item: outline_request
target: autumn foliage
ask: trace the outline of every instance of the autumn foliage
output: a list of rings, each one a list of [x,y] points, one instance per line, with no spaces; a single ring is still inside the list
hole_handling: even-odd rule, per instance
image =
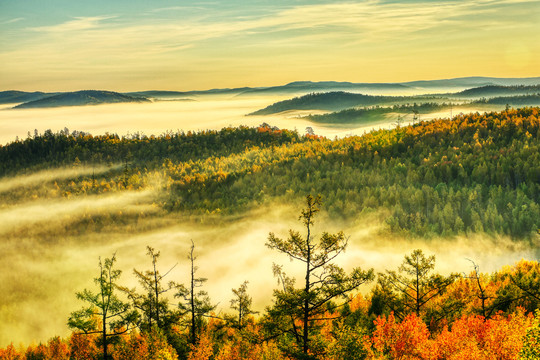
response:
[[[441,326],[432,331],[424,319],[411,312],[400,321],[393,314],[374,316],[370,313],[370,296],[358,294],[350,297],[345,309],[328,311],[324,315],[329,321],[320,321],[318,335],[314,335],[312,341],[322,350],[316,358],[321,360],[356,359],[380,360],[384,359],[447,360],[477,360],[538,359],[540,339],[540,312],[533,313],[518,305],[508,307],[508,311],[494,310],[489,317],[480,315],[481,310],[477,302],[464,306],[459,316],[449,316]],[[227,360],[242,359],[265,360],[288,360],[293,359],[277,336],[269,339],[261,321],[251,315],[246,318],[245,325],[239,328],[237,323],[215,317],[206,321],[198,343],[175,349],[178,343],[158,329],[121,335],[109,344],[110,358],[116,360],[175,360],[179,359],[200,360]],[[86,360],[101,359],[98,337],[73,334],[66,339],[54,337],[46,343],[18,348],[11,344],[0,350],[0,360],[39,360],[43,359],[62,360]],[[490,289],[488,307],[498,303],[497,294],[513,283],[507,276],[523,273],[526,278],[535,277],[536,262],[521,261],[512,266],[508,266],[493,274],[481,274],[484,287]],[[452,284],[452,289],[445,293],[447,299],[454,296],[474,300],[478,292],[476,278],[463,277]],[[174,327],[175,336],[189,339],[189,331]],[[515,300],[517,304],[525,302],[521,292]],[[515,276],[513,285],[519,284],[519,279]],[[511,290],[519,293],[519,288]]]

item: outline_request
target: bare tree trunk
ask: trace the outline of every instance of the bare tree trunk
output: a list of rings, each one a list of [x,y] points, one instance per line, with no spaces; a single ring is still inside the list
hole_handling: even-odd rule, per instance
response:
[[[310,233],[310,229],[311,213],[307,220],[307,235],[306,239],[307,245],[306,271],[305,284],[305,291],[303,322],[303,353],[306,354],[308,353],[309,344],[309,333],[308,329],[309,317],[309,302],[310,280],[310,274],[311,270],[310,268],[311,256]]]
[[[158,284],[157,274],[156,265],[156,259],[157,258],[153,257],[154,281],[155,281],[154,285],[155,295],[155,306],[156,320],[156,324],[158,328],[162,328],[161,327],[159,316],[159,300],[158,295],[159,297]]]
[[[194,346],[196,343],[196,332],[195,325],[196,327],[195,310],[195,305],[194,292],[195,288],[194,275],[194,258],[193,260],[194,245],[192,244],[190,256],[191,264],[191,285],[190,294],[191,316],[191,342]]]
[[[107,346],[107,340],[106,321],[106,314],[104,314],[102,318],[103,318],[102,323],[103,321],[102,328],[103,346],[103,359],[106,360],[108,359]]]

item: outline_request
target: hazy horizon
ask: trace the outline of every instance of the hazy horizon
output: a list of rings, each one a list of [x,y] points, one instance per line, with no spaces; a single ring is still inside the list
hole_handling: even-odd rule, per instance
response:
[[[277,1],[272,2],[258,1],[247,3],[236,1],[201,2],[190,0],[180,5],[164,0],[150,2],[121,0],[112,2],[103,0],[87,3],[59,0],[52,5],[38,0],[23,0],[0,3],[0,53],[2,88],[40,91],[88,89],[110,89],[124,91],[147,89],[202,89],[283,84],[304,79],[361,82],[400,82],[421,79],[451,78],[482,75],[500,77],[525,77],[535,75],[540,67],[540,43],[536,40],[540,29],[540,8],[535,0],[471,0],[467,1],[391,0],[372,0],[361,2],[319,0]]]
[[[211,89],[279,86],[298,81],[328,81],[362,83],[395,83],[475,77],[518,78],[540,77],[540,8],[538,0],[313,0],[238,1],[102,0],[86,1],[0,0],[0,90],[64,92],[92,89],[122,92],[149,91],[201,91]],[[50,146],[51,159],[57,155],[59,167],[43,168],[41,153],[17,153],[20,144],[3,146],[50,129],[56,133],[66,128],[98,135],[107,133],[157,135],[167,132],[213,130],[243,125],[254,127],[264,123],[305,134],[307,126],[330,140],[410,123],[419,118],[414,108],[354,122],[317,123],[301,116],[326,112],[322,110],[290,110],[266,116],[245,116],[278,101],[298,96],[293,92],[252,96],[202,96],[193,101],[164,101],[12,110],[13,104],[0,104],[0,145],[12,158],[0,180],[0,261],[0,349],[10,343],[26,345],[69,334],[68,315],[82,306],[75,293],[93,285],[99,259],[117,253],[122,285],[136,286],[133,269],[146,270],[151,265],[145,249],[147,244],[162,252],[158,269],[163,273],[178,263],[170,279],[186,284],[189,276],[187,255],[192,239],[195,243],[200,276],[209,278],[205,287],[219,311],[228,312],[232,291],[247,279],[255,310],[263,312],[278,285],[272,274],[272,263],[282,264],[289,275],[301,277],[296,263],[264,246],[270,232],[285,238],[288,229],[303,230],[298,220],[303,194],[291,185],[275,191],[291,197],[268,197],[261,189],[262,202],[244,195],[248,208],[240,202],[228,212],[218,208],[197,217],[197,212],[173,210],[175,187],[181,181],[167,174],[167,158],[155,158],[156,164],[165,161],[164,167],[146,168],[142,157],[130,179],[126,155],[124,179],[117,176],[121,165],[104,156],[101,164],[91,164],[73,148],[74,165]],[[525,242],[500,233],[466,232],[425,238],[391,231],[384,219],[391,206],[367,207],[343,221],[331,217],[331,208],[325,208],[324,202],[313,233],[344,231],[350,238],[348,250],[337,262],[347,270],[356,267],[395,270],[405,255],[418,248],[437,257],[436,273],[471,272],[471,258],[483,273],[496,271],[523,258],[538,259],[537,237]],[[446,108],[436,104],[433,111],[420,114],[422,120],[447,118],[462,112],[502,109],[504,105],[479,105],[473,102]],[[257,155],[258,147],[248,138],[233,157],[250,173],[260,167],[239,161]],[[445,88],[391,89],[377,91],[377,95],[433,94]],[[209,161],[226,168],[228,155],[208,145]],[[103,180],[103,191],[95,191],[95,174]],[[357,186],[352,192],[378,180],[376,176]],[[305,166],[290,155],[286,164]],[[132,180],[143,187],[137,191],[126,185]],[[252,191],[255,187],[239,181],[236,185]],[[270,141],[264,155],[278,149]],[[80,192],[75,185],[84,182],[88,188]],[[342,153],[355,153],[353,145]],[[232,186],[222,191],[237,191]],[[292,180],[301,183],[303,176]]]

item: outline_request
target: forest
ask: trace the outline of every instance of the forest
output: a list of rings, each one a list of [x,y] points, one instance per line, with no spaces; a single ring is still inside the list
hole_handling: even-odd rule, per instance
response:
[[[0,350],[0,359],[456,359],[537,359],[540,330],[538,310],[540,269],[537,261],[521,261],[488,274],[472,261],[471,269],[457,269],[458,273],[442,275],[435,270],[435,257],[418,249],[405,254],[401,266],[378,272],[360,267],[347,271],[339,266],[340,256],[348,246],[347,226],[335,233],[323,232],[326,223],[353,224],[361,218],[375,219],[386,236],[428,241],[479,234],[496,240],[505,237],[537,249],[540,233],[540,108],[530,107],[499,112],[462,114],[455,117],[372,131],[363,135],[334,139],[277,128],[265,123],[257,127],[227,127],[219,131],[169,132],[154,137],[137,133],[124,136],[114,134],[96,135],[65,129],[59,132],[34,133],[0,147],[0,209],[6,209],[29,200],[55,202],[96,198],[110,194],[143,194],[135,209],[102,213],[89,211],[69,218],[69,226],[52,222],[46,226],[20,224],[0,229],[5,242],[22,243],[31,236],[53,245],[77,234],[133,233],[159,227],[182,216],[195,224],[221,224],[231,217],[240,217],[262,205],[290,202],[300,209],[298,226],[287,233],[269,233],[265,245],[284,258],[272,268],[276,281],[271,303],[262,311],[254,314],[247,282],[231,290],[231,299],[210,299],[204,289],[206,278],[199,276],[196,240],[187,255],[191,280],[183,284],[168,276],[171,269],[160,267],[160,250],[147,246],[147,263],[132,271],[139,288],[128,288],[123,281],[131,270],[117,268],[121,251],[96,260],[95,277],[88,276],[88,289],[74,293],[82,307],[65,319],[73,332],[66,338],[57,337],[37,345],[9,345]],[[297,279],[288,275],[287,258],[302,264],[307,273]],[[227,313],[216,311],[216,303],[232,305]],[[62,175],[47,177],[52,168]]]
[[[540,355],[540,266],[538,262],[524,260],[490,274],[482,273],[478,265],[472,261],[472,272],[441,275],[435,271],[436,257],[417,249],[406,255],[398,268],[374,274],[373,269],[354,268],[348,273],[336,264],[338,256],[346,249],[348,239],[343,231],[333,234],[324,232],[318,237],[311,233],[322,205],[321,197],[307,195],[305,207],[300,213],[301,231],[291,229],[285,240],[270,232],[265,245],[306,266],[305,277],[300,281],[287,275],[282,265],[274,264],[273,272],[278,285],[273,292],[272,302],[261,315],[253,310],[248,281],[231,290],[230,311],[215,313],[216,304],[204,289],[206,279],[198,276],[196,245],[192,243],[187,259],[190,264],[190,282],[186,285],[178,283],[168,276],[171,270],[160,268],[160,251],[147,246],[147,270],[132,270],[140,286],[132,289],[121,284],[122,271],[116,267],[116,254],[100,260],[94,280],[94,291],[86,289],[75,294],[84,307],[71,313],[67,322],[73,333],[67,338],[54,337],[44,344],[17,347],[11,344],[0,350],[0,359],[55,359],[199,359],[434,359],[537,359]],[[357,291],[363,284],[371,284],[370,290],[362,293]]]
[[[11,204],[25,198],[63,198],[154,187],[159,178],[159,193],[153,201],[167,213],[182,212],[194,218],[207,218],[208,214],[241,214],[259,205],[277,200],[298,202],[305,194],[322,194],[328,215],[335,220],[350,220],[367,213],[378,213],[390,232],[411,236],[430,237],[477,233],[500,234],[528,241],[536,238],[540,224],[540,132],[538,107],[482,114],[475,113],[432,121],[422,121],[411,126],[373,131],[364,135],[332,140],[309,134],[301,136],[297,132],[277,129],[265,124],[257,128],[241,127],[195,133],[169,133],[158,136],[142,136],[137,133],[124,138],[114,134],[98,136],[67,130],[55,134],[48,131],[0,147],[0,172],[6,180],[12,176],[60,166],[107,168],[104,172],[90,172],[83,176],[56,181],[46,188],[41,184],[0,193],[3,204]],[[104,219],[89,217],[78,226],[103,226]]]

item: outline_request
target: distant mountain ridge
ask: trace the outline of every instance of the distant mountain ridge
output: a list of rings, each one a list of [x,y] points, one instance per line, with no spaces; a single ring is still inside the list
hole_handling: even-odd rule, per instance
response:
[[[453,94],[453,97],[490,97],[494,96],[515,95],[527,95],[540,93],[540,84],[535,85],[524,85],[512,86],[490,85],[469,89]]]
[[[56,93],[32,92],[27,92],[12,90],[6,91],[0,91],[0,104],[4,104],[21,103],[38,100],[50,96],[58,94]]]
[[[151,102],[147,98],[139,97],[135,97],[115,92],[98,90],[83,90],[81,91],[62,93],[44,97],[40,99],[23,103],[14,107],[14,109],[43,108],[71,106],[97,105],[101,104],[124,103],[134,103]]]
[[[396,92],[410,90],[430,92],[439,89],[452,89],[459,90],[463,96],[472,97],[473,88],[486,88],[477,90],[475,96],[479,97],[526,94],[519,91],[507,90],[496,92],[497,87],[531,87],[531,92],[535,92],[534,88],[540,87],[540,77],[516,78],[472,77],[464,77],[450,79],[413,81],[396,83],[361,83],[330,81],[295,81],[284,85],[264,87],[247,87],[184,91],[151,90],[119,93],[110,91],[87,90],[72,92],[55,92],[51,93],[39,92],[27,92],[12,90],[0,92],[0,104],[21,103],[17,108],[49,107],[54,106],[72,106],[124,102],[146,102],[150,99],[157,100],[163,99],[186,100],[186,97],[212,95],[220,95],[241,96],[275,94],[292,94],[299,96],[319,92],[359,92],[379,95],[385,91]],[[472,90],[468,95],[463,89]],[[96,92],[95,96],[90,92]],[[51,98],[56,95],[59,98]]]
[[[406,82],[400,83],[407,86],[427,88],[440,87],[466,87],[464,88],[480,87],[490,85],[512,86],[523,85],[535,85],[540,84],[540,77],[514,78],[507,78],[485,77],[475,76],[477,77],[465,77],[448,79],[432,80],[425,80]]]

